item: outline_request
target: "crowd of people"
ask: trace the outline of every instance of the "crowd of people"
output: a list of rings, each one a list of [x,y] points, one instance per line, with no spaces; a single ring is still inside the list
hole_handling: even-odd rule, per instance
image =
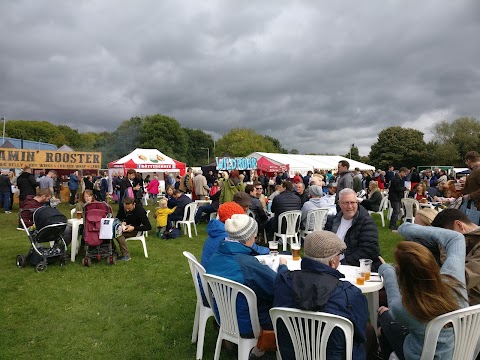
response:
[[[429,321],[442,314],[480,303],[480,225],[480,205],[480,154],[471,150],[464,158],[471,173],[466,179],[456,180],[439,168],[418,173],[415,168],[390,168],[386,171],[362,172],[358,169],[350,171],[348,160],[339,161],[337,171],[312,171],[303,176],[296,172],[291,179],[285,172],[271,175],[255,171],[251,177],[236,170],[216,174],[188,169],[182,177],[164,173],[165,189],[164,196],[158,200],[160,184],[157,173],[144,178],[132,168],[124,174],[114,174],[112,199],[120,204],[117,216],[124,224],[124,234],[117,239],[122,255],[121,260],[131,260],[126,240],[140,231],[151,230],[151,225],[141,201],[146,196],[159,205],[154,214],[158,236],[172,228],[172,222],[182,220],[186,206],[197,199],[212,200],[198,208],[194,222],[207,221],[207,236],[200,261],[208,273],[234,280],[251,288],[257,296],[258,315],[262,329],[273,329],[269,311],[274,306],[326,312],[347,317],[354,325],[353,359],[388,359],[393,350],[400,359],[418,359],[422,351],[426,326]],[[290,271],[281,257],[277,273],[259,261],[254,256],[269,253],[269,249],[259,244],[259,238],[265,235],[264,242],[272,240],[282,213],[292,210],[301,210],[300,228],[313,230],[313,224],[306,222],[308,211],[324,207],[328,212],[323,230],[312,231],[303,239],[304,255],[300,271]],[[368,322],[370,316],[365,298],[357,286],[341,280],[344,276],[338,269],[339,265],[359,266],[360,259],[372,259],[372,270],[383,276],[384,288],[381,292],[377,334]],[[31,206],[38,207],[49,201],[54,191],[55,171],[50,171],[37,182],[28,166],[16,180],[16,185],[20,190],[20,207]],[[406,238],[396,246],[394,255],[396,267],[386,264],[380,253],[377,226],[368,211],[378,211],[383,196],[388,196],[392,209],[389,228]],[[70,176],[71,206],[80,201],[80,205],[94,201],[106,201],[108,189],[107,173],[94,180],[89,174],[82,179],[75,170]],[[414,224],[406,222],[397,228],[402,200],[406,195],[417,200],[439,201],[449,206],[442,211],[427,208],[417,211]],[[453,329],[446,327],[440,331],[436,352],[437,358],[449,358],[453,350]],[[240,300],[236,305],[241,337],[253,336],[246,302]],[[346,343],[340,332],[334,330],[328,344],[329,359],[343,358]],[[284,326],[280,325],[277,335],[284,358],[294,359],[292,344]],[[250,358],[269,358],[269,354],[254,347]],[[7,173],[1,173],[0,192],[3,187]],[[2,198],[7,210],[10,203],[2,191]],[[24,221],[29,224],[32,219],[25,217]],[[462,206],[468,203],[469,212]]]

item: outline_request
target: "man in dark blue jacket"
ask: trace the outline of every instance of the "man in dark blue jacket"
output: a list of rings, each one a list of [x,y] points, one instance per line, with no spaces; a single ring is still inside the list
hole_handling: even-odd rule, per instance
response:
[[[278,219],[279,215],[286,211],[297,210],[301,210],[302,206],[301,199],[293,191],[293,184],[289,181],[283,181],[281,186],[279,190],[280,194],[276,196],[273,200],[271,210],[275,215],[275,216],[266,222],[265,227],[265,231],[266,229],[268,239],[272,239],[274,233],[278,228]]]
[[[300,309],[308,311],[320,311],[345,317],[353,323],[354,329],[353,360],[366,360],[365,344],[366,340],[366,328],[369,315],[366,299],[359,288],[347,281],[340,281],[345,276],[336,270],[340,263],[340,256],[346,247],[344,242],[340,240],[336,234],[326,231],[315,231],[305,237],[304,258],[301,264],[301,271],[289,271],[286,267],[280,266],[274,287],[274,307],[287,307]],[[345,359],[345,341],[343,332],[337,328],[331,332],[327,347],[327,360]],[[280,322],[277,326],[277,338],[282,358],[292,360],[296,359],[294,354],[292,342],[284,323]]]
[[[168,215],[167,224],[167,229],[170,229],[172,226],[172,221],[184,220],[183,219],[185,207],[185,206],[192,202],[191,198],[186,195],[182,191],[178,190],[174,190],[173,195],[173,196],[176,200],[175,204],[176,208],[174,212],[172,214]]]

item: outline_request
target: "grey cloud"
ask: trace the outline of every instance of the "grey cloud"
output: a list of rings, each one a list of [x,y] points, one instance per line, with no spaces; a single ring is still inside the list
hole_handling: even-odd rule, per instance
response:
[[[258,132],[278,138],[286,148],[297,148],[300,152],[345,153],[353,142],[365,156],[383,128],[397,125],[412,126],[421,118],[444,120],[438,115],[446,112],[450,121],[461,115],[480,116],[480,49],[476,44],[480,26],[480,5],[474,1],[416,1],[328,2],[291,1],[233,2],[161,1],[145,0],[134,2],[103,1],[0,2],[0,50],[0,115],[10,118],[39,119],[66,124],[82,131],[114,130],[122,121],[136,115],[162,113],[177,118],[183,126],[201,129],[218,136],[237,126],[252,127]]]

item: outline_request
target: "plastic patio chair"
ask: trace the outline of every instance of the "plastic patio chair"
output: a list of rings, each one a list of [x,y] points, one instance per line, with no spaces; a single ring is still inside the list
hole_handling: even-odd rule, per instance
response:
[[[70,212],[71,217],[69,218],[74,219],[76,213],[76,209],[75,207],[71,209]]]
[[[379,211],[375,212],[376,211],[368,211],[368,212],[370,215],[375,214],[380,214],[382,223],[382,227],[385,227],[385,223],[384,212],[387,208],[389,203],[388,197],[383,197],[385,198],[382,198],[379,208]]]
[[[405,222],[410,219],[412,223],[414,222],[415,218],[414,213],[420,209],[420,206],[418,201],[414,199],[408,198],[402,198],[401,201],[402,207],[405,211],[405,215],[403,221]],[[416,210],[413,209],[415,208]]]
[[[193,226],[195,231],[195,235],[198,236],[197,230],[195,222],[195,215],[197,207],[197,203],[196,202],[192,202],[185,206],[184,211],[183,220],[180,220],[176,222],[176,226],[181,225],[185,234],[186,234],[188,229],[188,238],[192,238],[191,226]]]
[[[251,349],[256,346],[260,332],[260,326],[258,317],[257,302],[257,298],[253,290],[239,283],[217,276],[209,274],[203,275],[211,289],[209,296],[211,295],[210,304],[216,304],[220,318],[216,320],[220,325],[219,333],[217,339],[214,360],[219,360],[222,344],[222,340],[227,340],[238,345],[238,360],[248,360]],[[240,335],[237,318],[236,303],[239,295],[243,295],[247,301],[254,338],[242,338]]]
[[[300,210],[294,210],[292,211],[287,211],[280,214],[278,218],[278,227],[277,232],[274,233],[274,239],[280,236],[282,244],[282,249],[286,250],[288,243],[288,239],[294,239],[295,243],[299,243],[299,239],[298,234],[300,225],[300,221],[302,213]],[[286,227],[285,233],[282,233],[282,225],[285,221]]]
[[[146,237],[148,237],[148,231],[139,231],[135,237],[126,238],[126,242],[127,241],[137,240],[142,242],[144,253],[145,257],[148,258],[148,254],[146,244]],[[147,218],[151,210],[146,210],[147,216]]]
[[[328,209],[324,208],[320,208],[316,209],[308,210],[305,224],[306,230],[300,230],[300,237],[305,238],[309,234],[314,231],[323,230],[327,219]],[[310,224],[314,221],[314,227],[310,229]]]
[[[209,318],[214,315],[214,314],[210,306],[206,306],[204,305],[199,283],[200,279],[204,292],[208,291],[208,285],[204,277],[205,273],[205,269],[190,252],[184,251],[183,255],[187,258],[189,265],[195,289],[197,299],[196,302],[196,306],[192,336],[192,343],[197,343],[196,359],[198,360],[202,359],[206,324]],[[207,301],[209,301],[209,297],[206,295]]]
[[[275,332],[278,335],[278,320],[283,321],[291,338],[296,359],[301,359],[318,360],[327,359],[327,345],[331,332],[337,327],[343,331],[346,340],[345,359],[352,360],[354,326],[351,321],[343,317],[336,315],[320,312],[305,311],[297,309],[279,307],[270,309],[270,314]],[[277,338],[277,359],[282,359],[279,343]]]
[[[420,360],[434,360],[437,341],[440,331],[449,323],[453,324],[454,338],[454,350],[452,360],[471,360],[475,359],[479,350],[480,330],[480,305],[476,305],[454,311],[437,317],[429,322],[426,328],[424,344]],[[390,360],[397,360],[398,358],[394,352],[390,356]]]

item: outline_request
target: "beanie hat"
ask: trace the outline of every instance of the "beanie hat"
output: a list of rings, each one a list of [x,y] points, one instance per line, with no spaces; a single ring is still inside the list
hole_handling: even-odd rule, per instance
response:
[[[309,192],[310,194],[318,197],[322,197],[323,195],[322,187],[317,185],[311,185],[309,188]]]
[[[246,207],[251,205],[251,199],[250,195],[243,191],[239,191],[233,195],[233,201],[240,205],[242,207]]]
[[[327,259],[337,255],[341,253],[346,249],[346,245],[335,233],[328,231],[314,231],[305,237],[304,248],[304,253],[305,257],[310,258],[316,260],[323,259]]]
[[[240,205],[235,202],[231,201],[232,202],[227,202],[219,206],[217,213],[218,213],[219,220],[224,223],[225,223],[226,220],[231,218],[233,214],[245,214],[244,210]]]
[[[249,216],[245,214],[235,214],[231,216],[231,218],[226,220],[225,225],[225,229],[227,233],[230,240],[232,240],[244,243],[251,239],[257,234],[258,230],[258,226],[256,220]]]

